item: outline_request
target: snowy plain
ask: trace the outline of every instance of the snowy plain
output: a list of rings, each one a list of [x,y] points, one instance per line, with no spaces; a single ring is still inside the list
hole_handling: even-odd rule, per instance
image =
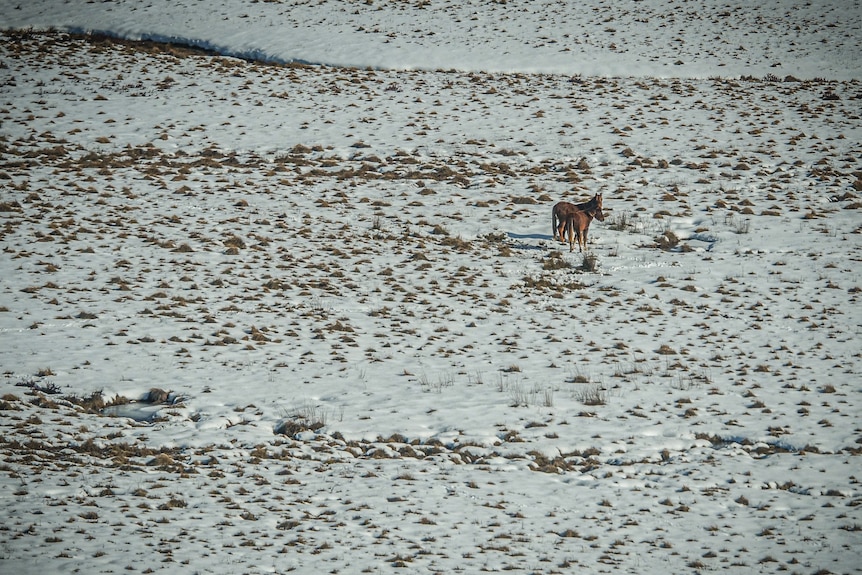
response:
[[[0,513],[1,572],[378,573],[396,572],[859,573],[862,433],[860,359],[862,228],[862,10],[857,2],[632,2],[240,1],[62,2],[0,2],[0,367]],[[601,192],[607,217],[591,226],[588,258],[551,238],[549,219],[556,200],[583,201]]]

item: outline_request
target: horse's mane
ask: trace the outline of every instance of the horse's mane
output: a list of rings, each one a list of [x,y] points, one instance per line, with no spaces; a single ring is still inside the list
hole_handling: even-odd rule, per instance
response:
[[[586,202],[581,203],[575,205],[578,209],[584,212],[593,211],[598,208],[598,201],[599,195],[594,195],[591,199]]]

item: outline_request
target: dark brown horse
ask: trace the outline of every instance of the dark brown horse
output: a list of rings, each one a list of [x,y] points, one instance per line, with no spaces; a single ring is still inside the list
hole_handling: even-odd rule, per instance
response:
[[[588,228],[593,218],[604,221],[604,215],[602,209],[602,194],[596,194],[590,201],[578,204],[572,204],[568,202],[560,202],[555,205],[552,212],[552,236],[562,242],[566,242],[564,233],[568,232],[570,251],[573,251],[574,242],[577,238],[580,252],[586,249]]]

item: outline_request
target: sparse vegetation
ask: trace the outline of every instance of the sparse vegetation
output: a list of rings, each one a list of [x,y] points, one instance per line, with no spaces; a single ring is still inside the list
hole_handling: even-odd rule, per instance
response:
[[[331,572],[384,570],[591,571],[756,569],[766,572],[813,571],[826,548],[831,571],[852,571],[858,492],[853,458],[861,454],[853,380],[861,360],[853,337],[860,287],[853,262],[859,259],[858,88],[852,81],[601,77],[262,64],[175,47],[31,30],[5,33],[0,67],[13,82],[3,104],[0,230],[3,240],[4,393],[0,394],[0,444],[8,520],[0,529],[0,556],[17,565],[40,563],[46,570],[155,572],[160,564],[191,572],[211,570],[217,557],[239,572],[270,566]],[[608,219],[592,227],[590,251],[577,257],[547,235],[552,202],[604,189]],[[592,39],[623,55],[623,18],[610,3]],[[546,28],[534,41],[562,55],[578,49]],[[254,3],[247,16],[227,18],[252,25],[269,3]],[[386,38],[394,46],[420,34],[406,26]],[[697,22],[713,18],[729,30],[736,16],[706,11]],[[421,2],[398,11],[458,9]],[[693,38],[680,36],[674,47],[685,59]],[[373,38],[388,31],[368,26],[354,31]],[[127,414],[139,408],[155,415],[135,420]],[[102,548],[108,533],[124,545]]]
[[[544,258],[542,268],[546,271],[563,270],[571,268],[572,264],[565,260],[561,252],[557,251],[553,251]]]
[[[669,251],[678,247],[680,240],[674,232],[670,230],[666,230],[661,235],[657,237],[655,241],[658,248],[665,251]]]
[[[574,395],[577,400],[587,406],[599,406],[607,404],[608,397],[607,392],[601,384],[584,384],[584,385],[580,385],[575,388]]]
[[[598,270],[599,264],[597,255],[590,251],[587,252],[582,255],[582,262],[579,268],[581,271],[589,273],[594,273]]]
[[[619,211],[621,212],[614,213],[608,221],[609,225],[608,227],[612,230],[622,232],[629,231],[631,224],[630,222],[631,216],[628,211]]]
[[[276,434],[291,436],[292,437],[304,431],[318,431],[326,426],[328,415],[327,410],[310,402],[306,402],[305,404],[290,411],[287,416],[274,430]]]

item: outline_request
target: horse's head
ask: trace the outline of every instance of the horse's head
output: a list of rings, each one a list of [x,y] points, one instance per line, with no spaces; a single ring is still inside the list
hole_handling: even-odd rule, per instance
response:
[[[594,198],[595,206],[596,206],[595,211],[595,218],[600,221],[604,221],[604,216],[602,208],[602,194],[596,194]]]

